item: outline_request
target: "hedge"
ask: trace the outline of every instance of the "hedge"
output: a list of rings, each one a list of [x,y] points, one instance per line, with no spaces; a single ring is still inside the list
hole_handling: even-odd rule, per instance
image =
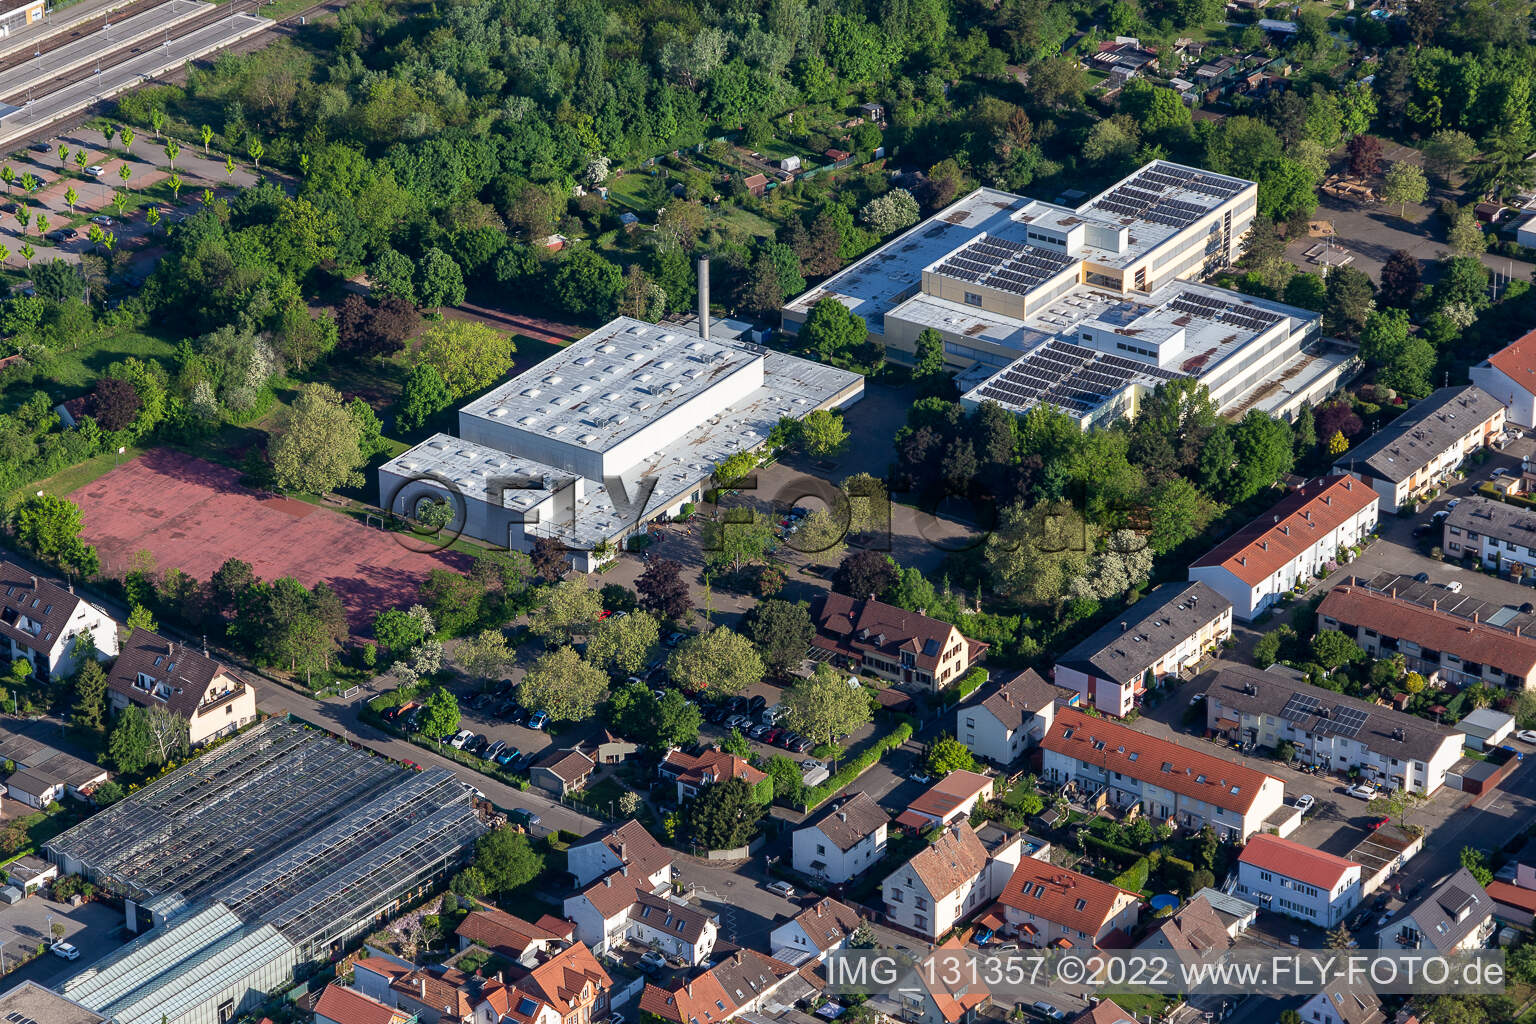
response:
[[[1085,846],[1092,848],[1112,861],[1123,870],[1127,868],[1143,857],[1139,851],[1113,843],[1085,829],[1081,834]]]
[[[806,788],[801,796],[801,810],[807,811],[821,804],[852,782],[881,759],[885,753],[904,744],[913,734],[913,724],[909,718],[903,716],[903,720],[888,734],[857,756],[847,761],[826,781],[816,786]]]
[[[1165,853],[1161,864],[1166,876],[1172,883],[1177,875],[1182,878],[1182,884],[1176,884],[1172,887],[1178,891],[1185,892],[1192,891],[1193,878],[1195,870],[1193,863],[1187,860]]]
[[[957,704],[968,697],[989,680],[989,672],[985,669],[977,666],[970,669],[951,686],[943,691],[943,703],[948,704]]]
[[[1121,888],[1138,894],[1146,888],[1151,866],[1149,859],[1144,856],[1137,859],[1135,863],[1113,880],[1113,884]]]

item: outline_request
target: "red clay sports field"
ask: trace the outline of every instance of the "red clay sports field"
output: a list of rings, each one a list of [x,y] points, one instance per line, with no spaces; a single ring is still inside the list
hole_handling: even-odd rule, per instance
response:
[[[158,569],[178,568],[204,581],[229,557],[246,560],[263,580],[290,575],[309,587],[323,579],[343,598],[354,632],[364,632],[378,610],[411,604],[428,572],[436,568],[466,569],[470,559],[458,553],[427,554],[403,546],[399,535],[370,528],[345,515],[291,499],[254,491],[240,485],[237,471],[165,449],[156,449],[119,467],[68,496],[82,508],[85,540],[98,548],[104,575],[122,575],[137,550],[146,549],[154,555]]]

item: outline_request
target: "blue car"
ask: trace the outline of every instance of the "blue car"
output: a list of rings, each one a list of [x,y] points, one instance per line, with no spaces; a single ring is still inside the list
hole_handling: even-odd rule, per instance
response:
[[[516,748],[508,746],[496,755],[494,759],[497,764],[504,767],[509,766],[520,758],[520,753]]]

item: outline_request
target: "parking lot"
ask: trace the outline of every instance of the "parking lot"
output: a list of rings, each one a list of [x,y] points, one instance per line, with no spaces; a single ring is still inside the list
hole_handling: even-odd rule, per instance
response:
[[[72,961],[47,953],[0,979],[0,990],[26,979],[45,985],[54,985],[114,950],[126,939],[122,911],[103,903],[89,902],[75,908],[34,894],[13,905],[0,906],[0,947],[8,961],[48,940],[51,924],[64,925],[63,940],[79,950],[81,956]]]

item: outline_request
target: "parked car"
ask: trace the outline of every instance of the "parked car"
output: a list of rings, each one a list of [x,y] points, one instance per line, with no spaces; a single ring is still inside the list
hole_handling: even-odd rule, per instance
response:
[[[765,888],[774,893],[786,899],[790,899],[794,897],[796,893],[793,887],[787,882],[783,880],[776,880],[767,884]]]
[[[745,729],[750,727],[752,723],[750,719],[744,715],[738,714],[734,714],[725,720],[724,726],[729,729]]]
[[[663,954],[655,950],[649,950],[639,958],[639,965],[642,970],[649,972],[660,970],[666,966],[666,960]]]
[[[915,770],[907,777],[912,781],[925,785],[932,783],[933,778],[925,772],[921,770]]]
[[[1490,477],[1501,477],[1509,474],[1509,470],[1504,467],[1498,467],[1493,470]]]
[[[1031,1009],[1041,1016],[1049,1020],[1061,1020],[1065,1018],[1065,1013],[1046,1001],[1036,1001],[1031,1004]]]
[[[530,810],[521,808],[513,808],[508,813],[509,819],[519,822],[527,826],[540,825],[541,819],[538,814]]]
[[[1368,827],[1373,831],[1379,830],[1382,827],[1390,822],[1390,816],[1383,816],[1370,822]]]
[[[758,740],[763,740],[766,735],[770,730],[770,726],[763,724],[757,724],[752,726],[747,730],[747,734],[751,739]]]
[[[1346,793],[1351,796],[1363,800],[1369,800],[1373,799],[1378,795],[1378,791],[1376,787],[1369,783],[1362,783],[1347,788]]]
[[[505,749],[507,743],[503,740],[498,740],[493,743],[489,744],[481,756],[486,760],[495,760],[498,755]]]
[[[775,744],[787,750],[795,740],[799,738],[798,735],[786,729],[778,737]]]
[[[466,743],[463,748],[467,753],[479,755],[489,746],[490,742],[489,737],[482,735],[477,735]]]
[[[1515,733],[1516,738],[1527,743],[1536,744],[1536,730],[1525,729],[1527,730],[1520,730]]]
[[[543,730],[547,726],[549,719],[548,713],[543,710],[538,710],[531,715],[528,721],[528,726],[535,730]]]
[[[58,956],[66,960],[71,961],[78,959],[80,955],[80,951],[68,942],[59,941],[53,943],[50,948],[54,955]]]
[[[806,738],[800,737],[796,737],[795,741],[785,748],[797,753],[803,753],[812,749],[814,745],[812,741]]]
[[[665,646],[670,647],[677,647],[685,638],[685,634],[681,632],[673,632],[666,637],[664,641]]]
[[[87,168],[85,173],[93,177],[99,178],[105,176],[105,169],[103,165],[92,165]]]
[[[760,695],[757,695],[750,698],[747,707],[747,713],[754,716],[758,715],[766,708],[767,704],[766,698]]]
[[[515,747],[505,746],[494,757],[495,762],[500,766],[505,767],[509,767],[520,758],[520,753]]]
[[[456,749],[463,749],[468,742],[474,738],[474,733],[467,730],[462,730],[452,736],[448,741],[451,746]]]
[[[766,731],[760,738],[761,742],[771,745],[775,744],[784,732],[776,727],[768,726]]]
[[[1446,589],[1453,593],[1460,593],[1464,587],[1460,580],[1452,580],[1444,585]]]
[[[1310,794],[1304,794],[1297,798],[1295,805],[1298,811],[1305,815],[1315,804],[1315,798]]]
[[[1447,511],[1454,510],[1461,502],[1461,498],[1453,498],[1447,503],[1446,508]]]
[[[109,227],[113,225],[113,219],[104,215],[98,215],[90,218],[90,222],[104,227]]]

